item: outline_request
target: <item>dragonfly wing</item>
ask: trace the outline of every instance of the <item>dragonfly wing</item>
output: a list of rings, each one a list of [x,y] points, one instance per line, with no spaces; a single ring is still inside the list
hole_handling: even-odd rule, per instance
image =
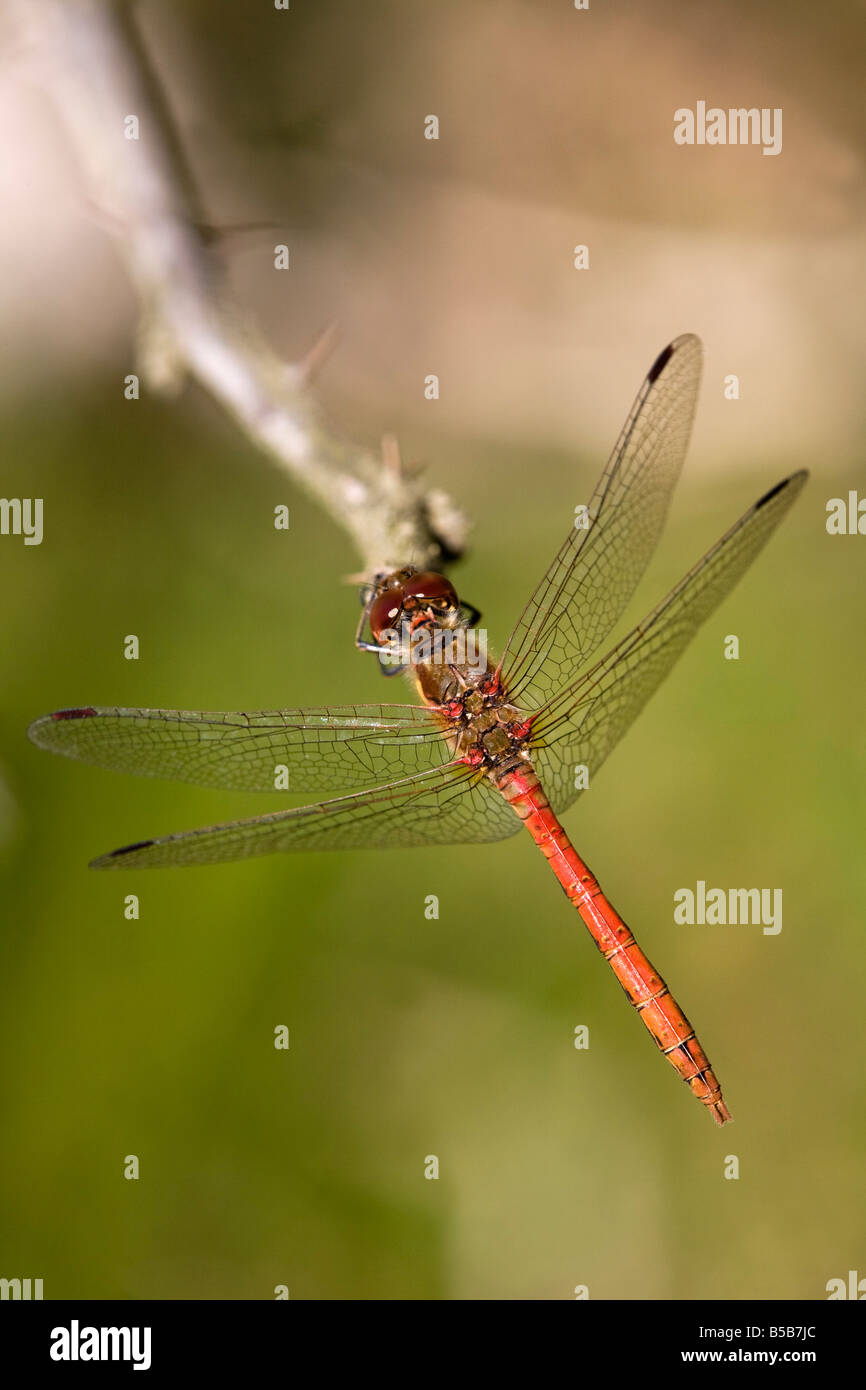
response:
[[[92,868],[142,868],[215,863],[280,852],[332,849],[401,848],[499,840],[516,833],[522,827],[519,819],[483,775],[461,764],[454,763],[377,789],[303,807],[167,836],[126,847],[93,860]]]
[[[684,461],[694,416],[701,371],[702,349],[698,337],[683,334],[661,353],[646,377],[588,507],[588,528],[573,527],[526,607],[508,641],[501,666],[510,697],[527,710],[538,708],[557,690],[569,685],[621,616],[645,569],[660,537],[672,492]]]
[[[541,711],[532,729],[539,742],[532,759],[554,809],[560,813],[581,795],[574,785],[576,769],[586,766],[591,779],[678,659],[700,627],[740,579],[799,494],[809,474],[802,470],[784,480],[753,505],[683,578],[665,599],[597,664]]]
[[[107,769],[225,789],[249,791],[339,791],[397,779],[440,766],[452,756],[435,716],[425,707],[409,705],[360,705],[250,713],[86,707],[43,716],[29,727],[29,736],[39,747]],[[288,787],[282,769],[288,768]]]

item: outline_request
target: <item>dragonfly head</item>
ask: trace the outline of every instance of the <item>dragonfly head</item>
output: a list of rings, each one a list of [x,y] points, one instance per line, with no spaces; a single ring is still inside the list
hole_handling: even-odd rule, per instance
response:
[[[411,565],[377,577],[375,583],[367,598],[367,610],[371,633],[377,643],[382,642],[388,632],[400,629],[404,622],[413,627],[424,621],[441,623],[459,615],[461,606],[455,590],[446,577],[431,571],[420,571]]]

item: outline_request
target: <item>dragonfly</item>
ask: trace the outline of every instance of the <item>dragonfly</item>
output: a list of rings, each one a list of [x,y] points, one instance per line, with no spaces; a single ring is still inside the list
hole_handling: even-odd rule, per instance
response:
[[[499,841],[525,829],[535,842],[661,1052],[720,1126],[731,1118],[715,1074],[692,1025],[567,835],[560,818],[581,794],[700,628],[742,576],[797,498],[808,476],[803,469],[778,482],[747,510],[644,618],[600,657],[596,654],[625,610],[657,544],[688,446],[701,377],[702,347],[691,333],[671,341],[651,366],[594,492],[523,609],[497,662],[472,645],[479,617],[442,574],[409,565],[374,576],[361,592],[363,611],[355,645],[376,652],[385,671],[406,671],[418,703],[359,704],[246,713],[90,706],[59,710],[34,721],[28,735],[42,748],[107,769],[225,789],[262,792],[288,787],[295,792],[341,793],[313,804],[144,840],[99,856],[91,867],[109,869],[212,864],[275,852],[428,846]]]

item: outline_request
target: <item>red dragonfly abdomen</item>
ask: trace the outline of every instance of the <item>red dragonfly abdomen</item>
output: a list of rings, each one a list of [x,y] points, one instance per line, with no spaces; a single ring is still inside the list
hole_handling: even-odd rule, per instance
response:
[[[496,782],[499,790],[511,805],[550,864],[566,894],[578,912],[633,1005],[664,1055],[720,1126],[731,1119],[719,1083],[689,1021],[673,997],[666,984],[636,942],[634,936],[604,894],[592,872],[576,852],[551,807],[533,770],[511,770]]]

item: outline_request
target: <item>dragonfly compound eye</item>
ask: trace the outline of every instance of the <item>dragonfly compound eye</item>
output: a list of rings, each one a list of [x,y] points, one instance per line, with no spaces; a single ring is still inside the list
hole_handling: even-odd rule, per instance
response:
[[[376,641],[381,641],[383,633],[399,626],[404,603],[404,596],[402,588],[394,587],[387,590],[376,597],[371,604],[369,612],[369,619],[370,629]]]
[[[451,583],[441,575],[431,572],[422,572],[405,575],[401,571],[400,582],[385,587],[372,602],[369,613],[370,628],[376,641],[380,641],[383,633],[400,625],[402,616],[428,604],[438,611],[446,608],[459,606],[457,595]]]
[[[426,601],[436,609],[458,606],[459,602],[456,592],[448,580],[443,576],[434,572],[421,572],[412,576],[403,586],[404,605],[414,600],[413,607],[423,606]]]

